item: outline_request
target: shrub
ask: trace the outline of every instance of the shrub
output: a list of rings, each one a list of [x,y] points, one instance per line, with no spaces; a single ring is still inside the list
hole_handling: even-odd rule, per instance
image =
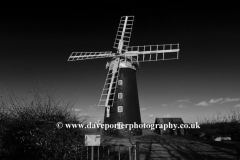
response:
[[[201,131],[204,131],[205,133],[218,134],[224,135],[227,134],[234,134],[240,136],[240,112],[239,110],[230,108],[230,114],[222,116],[220,112],[219,112],[211,118],[209,116],[208,118],[206,117],[202,119],[198,118],[198,120],[201,124]]]
[[[52,159],[50,160],[61,159],[76,159],[76,147],[84,142],[81,129],[68,129],[64,128],[60,129],[56,128],[56,123],[60,121],[64,123],[82,123],[87,119],[78,119],[73,110],[74,103],[71,101],[67,103],[60,97],[53,96],[55,92],[45,91],[35,87],[27,94],[26,98],[17,97],[16,95],[10,94],[4,99],[0,100],[0,119],[1,123],[0,140],[0,159],[10,159],[39,160],[43,159],[45,160]]]

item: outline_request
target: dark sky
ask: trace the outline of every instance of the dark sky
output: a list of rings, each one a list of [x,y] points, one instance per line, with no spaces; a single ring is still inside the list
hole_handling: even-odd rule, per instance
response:
[[[76,110],[83,110],[92,117],[89,121],[95,121],[103,117],[104,108],[96,107],[100,98],[107,73],[105,66],[108,59],[100,59],[72,62],[66,61],[72,51],[111,51],[115,52],[113,45],[121,16],[135,15],[130,46],[180,43],[179,59],[170,61],[146,62],[140,64],[140,69],[137,73],[139,95],[142,119],[143,122],[154,122],[154,117],[182,117],[184,121],[196,121],[198,116],[212,117],[219,111],[224,115],[230,113],[230,106],[234,109],[239,109],[240,105],[240,54],[239,50],[240,42],[240,13],[237,1],[227,1],[223,2],[217,1],[155,1],[144,1],[22,1],[1,1],[0,10],[0,94],[4,95],[6,91],[14,90],[15,94],[24,95],[34,82],[46,87],[52,84],[52,88],[58,88],[58,92],[66,97],[78,100],[75,106]]]

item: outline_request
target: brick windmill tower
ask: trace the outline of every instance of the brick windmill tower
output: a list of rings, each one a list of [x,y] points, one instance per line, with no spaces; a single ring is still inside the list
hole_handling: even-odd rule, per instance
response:
[[[100,101],[98,106],[105,107],[104,124],[120,124],[118,123],[127,124],[141,124],[141,118],[138,95],[136,75],[136,71],[139,70],[139,62],[159,61],[162,60],[178,59],[179,48],[179,44],[150,45],[140,46],[129,46],[131,34],[134,18],[134,16],[125,16],[121,17],[115,41],[113,46],[117,51],[115,54],[110,51],[100,52],[72,52],[68,60],[69,61],[83,60],[101,58],[112,58],[108,63],[107,61],[106,69],[108,69],[108,73],[101,96]],[[141,135],[143,131],[139,128],[128,129],[112,128],[108,128],[110,129],[104,130],[104,134],[111,135],[121,136],[125,136],[129,134],[136,135]]]

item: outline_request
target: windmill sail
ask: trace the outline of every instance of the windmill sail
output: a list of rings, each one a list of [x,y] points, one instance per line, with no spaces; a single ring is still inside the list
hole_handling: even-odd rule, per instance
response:
[[[155,61],[163,60],[178,59],[179,45],[180,44],[165,44],[163,45],[151,45],[139,46],[135,46],[127,47],[127,51],[123,54],[127,57],[133,60],[138,62]]]
[[[104,58],[111,57],[115,56],[112,53],[112,51],[107,51],[103,52],[72,52],[72,53],[69,58],[68,61],[84,60],[89,59]]]
[[[114,102],[115,95],[117,86],[119,71],[119,66],[120,58],[115,59],[111,64],[110,62],[109,69],[106,80],[104,86],[98,106],[108,107],[112,107]]]
[[[121,51],[126,51],[126,49],[129,45],[131,34],[134,18],[134,16],[123,16],[122,18],[121,16],[120,22],[116,36],[113,48],[116,48],[120,54],[121,53],[123,52]]]

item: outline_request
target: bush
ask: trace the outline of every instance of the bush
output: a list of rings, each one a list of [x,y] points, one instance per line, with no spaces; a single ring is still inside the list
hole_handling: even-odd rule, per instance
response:
[[[52,159],[50,160],[71,159],[76,159],[76,146],[83,144],[83,137],[81,129],[68,129],[64,128],[60,129],[56,128],[56,123],[60,121],[63,123],[82,123],[87,119],[78,119],[76,115],[73,112],[73,107],[74,103],[72,102],[65,103],[62,98],[54,96],[54,92],[40,90],[35,87],[25,98],[20,98],[13,94],[9,94],[7,98],[0,101],[0,119],[1,123],[0,140],[0,159],[10,159],[39,160],[43,159],[45,160]]]
[[[220,112],[219,112],[211,118],[210,117],[202,119],[198,118],[200,119],[198,120],[201,124],[201,131],[204,131],[205,133],[212,134],[220,134],[221,136],[226,135],[232,135],[234,134],[240,136],[240,112],[239,110],[230,108],[230,114],[222,116]]]

